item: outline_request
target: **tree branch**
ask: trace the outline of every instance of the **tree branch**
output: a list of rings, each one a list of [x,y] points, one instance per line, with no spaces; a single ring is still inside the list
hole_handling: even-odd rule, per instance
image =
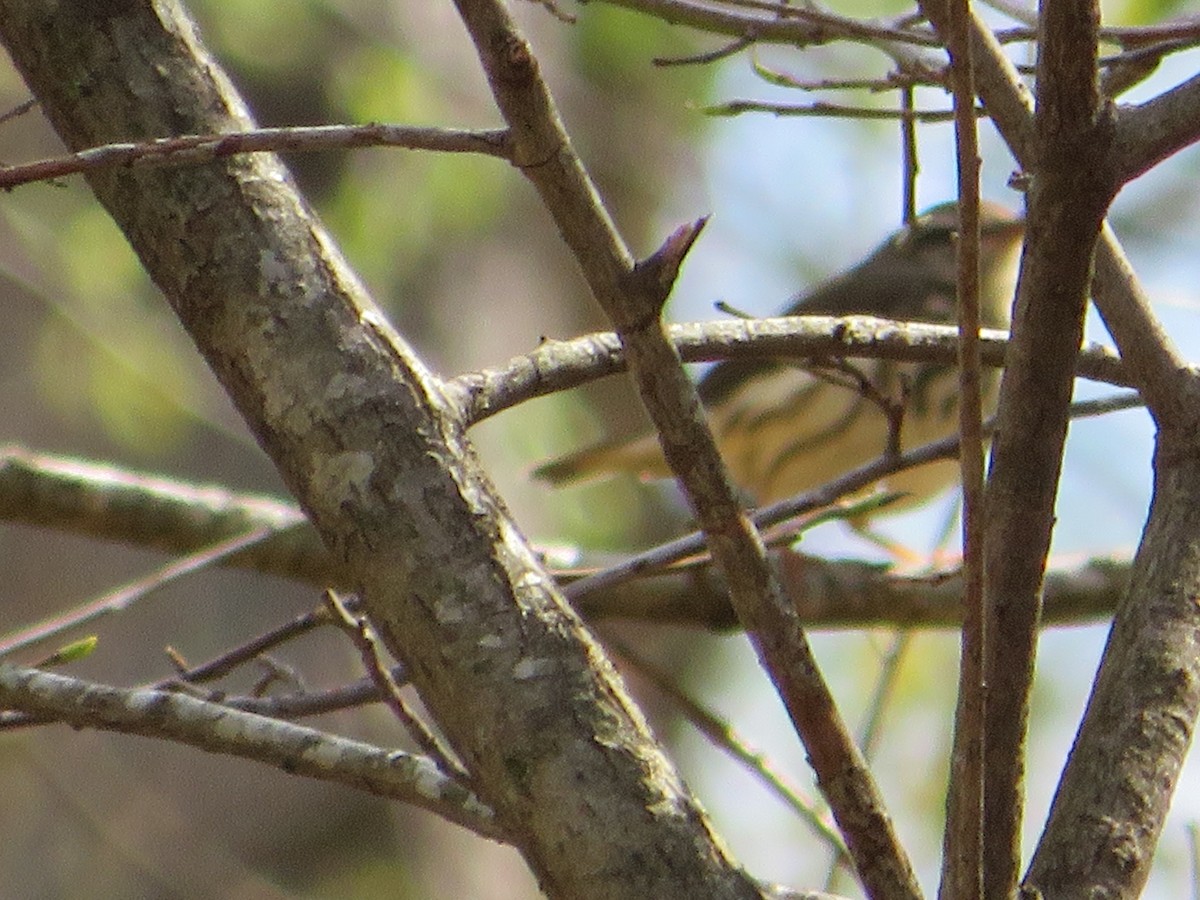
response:
[[[15,709],[73,726],[170,740],[210,752],[262,762],[284,772],[340,784],[423,808],[490,839],[506,840],[493,814],[480,800],[426,758],[379,747],[204,701],[177,692],[142,689],[122,689],[0,662],[0,707]]]
[[[1156,454],[1154,502],[1126,591],[1120,601],[1098,675],[1078,734],[1051,807],[1050,817],[1025,879],[1046,898],[1138,897],[1142,893],[1200,711],[1200,608],[1196,601],[1200,587],[1200,454],[1193,431],[1188,445],[1173,455],[1162,439]]]
[[[1121,172],[1121,180],[1126,183],[1143,174],[1163,160],[1200,140],[1200,76],[1196,76],[1141,105],[1121,108],[1117,138],[1114,148],[1116,165]]]
[[[1144,722],[1173,721],[1192,732],[1198,711],[1193,695],[1179,693],[1180,684],[1200,682],[1195,649],[1180,655],[1174,651],[1194,640],[1197,573],[1183,552],[1195,535],[1186,498],[1194,492],[1196,418],[1200,409],[1200,390],[1194,373],[1186,368],[1153,312],[1111,230],[1105,224],[1096,248],[1093,299],[1161,430],[1155,468],[1155,500],[1128,591],[1118,611],[1096,685],[1027,878],[1035,885],[1053,885],[1046,896],[1092,896],[1093,889],[1135,895],[1144,883],[1187,742],[1171,729],[1144,728]],[[1020,162],[1029,168],[1034,156],[1029,98],[986,27],[976,19],[973,24],[979,65],[979,89],[990,114]],[[1137,139],[1119,115],[1114,149]],[[1128,169],[1131,153],[1123,152],[1113,166]],[[1146,791],[1146,773],[1158,767],[1152,790]],[[931,20],[940,13],[937,4],[925,5]]]
[[[182,169],[105,170],[88,173],[89,184],[121,228],[332,551],[361,589],[367,613],[391,652],[405,662],[424,702],[475,779],[479,791],[552,896],[692,896],[701,886],[713,896],[746,897],[759,892],[730,862],[601,652],[521,536],[475,459],[443,386],[385,321],[301,200],[278,161],[259,154]],[[6,47],[65,144],[74,149],[175,134],[241,131],[254,126],[221,70],[202,48],[182,11],[172,3],[65,6],[46,0],[0,0],[0,30]]]
[[[192,165],[250,152],[314,152],[322,150],[386,146],[442,152],[478,153],[507,159],[506,131],[471,131],[376,124],[354,126],[342,125],[253,129],[237,133],[164,137],[149,141],[111,144],[89,148],[66,156],[17,165],[0,165],[0,190],[9,190],[20,185],[113,167],[174,166]]]
[[[783,359],[887,359],[954,364],[959,347],[956,327],[890,321],[867,316],[834,318],[821,315],[737,320],[668,325],[668,333],[685,362],[715,361],[724,359],[775,357]],[[602,377],[626,371],[625,356],[616,333],[596,333],[567,341],[547,340],[528,353],[516,357],[501,366],[461,375],[449,382],[465,409],[464,416],[472,425],[533,398],[576,387]],[[1133,386],[1117,355],[1097,344],[1082,349],[1076,371],[1077,376],[1116,386]],[[984,329],[979,336],[982,364],[992,367],[1002,367],[1008,342],[1004,332]]]
[[[697,395],[663,329],[661,311],[677,270],[699,226],[681,228],[650,258],[635,265],[570,143],[529,48],[500,3],[489,0],[455,0],[485,69],[497,104],[510,126],[516,160],[537,190],[581,268],[593,294],[617,328],[642,400],[655,424],[666,459],[683,486],[715,560],[728,580],[732,603],[773,680],[806,747],[824,793],[845,836],[863,885],[872,896],[917,897],[920,893],[910,864],[899,843],[873,780],[839,716],[799,624],[766,565],[763,544],[740,506],[699,406]]]
[[[974,65],[969,28],[970,0],[948,0],[948,31],[941,33],[951,57],[950,80],[954,100],[959,222],[956,267],[957,318],[960,337],[957,362],[960,388],[959,422],[962,499],[963,588],[960,669],[943,838],[944,851],[939,896],[948,900],[982,899],[985,706],[985,654],[986,644],[983,553],[984,527],[984,449],[980,340],[980,225],[979,174],[981,165],[975,117]]]
[[[193,553],[226,537],[275,525],[281,513],[302,518],[301,510],[282,502],[179,482],[167,482],[77,460],[23,452],[10,447],[0,470],[0,518],[181,554]],[[706,564],[678,569],[675,562],[704,551],[701,536],[692,535],[618,563],[630,576],[603,588],[572,592],[573,582],[594,575],[597,566],[612,566],[611,558],[590,558],[554,572],[574,597],[572,603],[588,620],[624,618],[728,630],[737,626],[723,582]],[[958,622],[958,602],[952,591],[942,595],[943,578],[931,584],[896,577],[870,564],[834,562],[772,550],[773,566],[785,559],[804,559],[804,565],[779,569],[791,603],[807,626],[824,628],[895,626],[904,628],[945,627]],[[330,556],[312,525],[303,522],[221,563],[309,583],[314,587],[350,588],[350,574]],[[1115,591],[1125,583],[1126,564],[1096,560],[1079,575],[1063,572],[1045,586],[1046,624],[1071,624],[1110,615],[1117,604]],[[14,483],[36,514],[26,518],[21,503],[6,504]],[[56,517],[43,516],[37,496],[58,496]],[[761,527],[792,515],[792,510],[759,520]],[[861,477],[841,483],[841,490],[858,490]],[[217,497],[212,506],[197,497]],[[157,486],[146,496],[148,481]]]
[[[1024,754],[1040,612],[1041,589],[1054,519],[1054,506],[1066,435],[1074,363],[1081,341],[1091,278],[1092,252],[1108,205],[1117,188],[1109,154],[1113,130],[1099,95],[1097,71],[1099,10],[1095,0],[1055,0],[1041,5],[1037,90],[1026,239],[1008,363],[1003,377],[988,493],[989,528],[985,548],[988,647],[985,764],[986,768],[984,896],[1010,896],[1018,886],[1025,765]]]

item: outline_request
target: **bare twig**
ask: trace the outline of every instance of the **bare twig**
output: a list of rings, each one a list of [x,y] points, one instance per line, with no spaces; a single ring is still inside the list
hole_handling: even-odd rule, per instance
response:
[[[881,78],[848,78],[844,79],[828,78],[812,80],[803,79],[763,64],[756,55],[752,62],[754,73],[768,83],[773,85],[807,92],[833,90],[850,90],[874,93],[911,89],[919,85],[931,85],[944,86],[945,78],[921,77],[894,71]]]
[[[4,124],[26,114],[34,108],[37,104],[36,98],[31,98],[0,114],[0,124]]]
[[[172,582],[214,565],[275,534],[275,527],[265,526],[172,562],[143,577],[65,612],[31,626],[27,626],[0,638],[0,658],[60,636],[70,630],[94,621],[101,617],[123,611],[150,593]]]
[[[176,669],[176,675],[151,685],[155,689],[165,689],[182,684],[197,685],[225,677],[238,668],[258,658],[263,654],[319,627],[331,623],[328,607],[322,606],[315,610],[298,616],[287,622],[223,652],[213,659],[198,665],[191,665],[172,647],[167,648],[168,657]]]
[[[920,169],[916,130],[916,123],[910,114],[902,118],[900,130],[901,138],[901,160],[903,177],[902,220],[907,227],[912,227],[917,217],[917,179]],[[901,111],[911,114],[915,102],[913,86],[908,85],[901,92]]]
[[[818,102],[807,105],[793,105],[752,100],[735,100],[706,107],[702,110],[709,115],[727,117],[748,113],[760,112],[782,117],[802,117],[897,121],[915,121],[928,123],[953,121],[955,113],[951,110],[912,110],[846,106],[825,102]],[[980,107],[973,112],[977,116],[986,116],[986,111]]]
[[[829,42],[833,40],[857,40],[869,43],[892,42],[936,47],[938,39],[926,29],[913,29],[889,22],[860,20],[840,15],[815,3],[797,4],[736,0],[723,4],[733,9],[721,9],[722,4],[697,2],[693,0],[601,0],[612,4],[638,10],[669,22],[685,24],[698,30],[735,35],[750,34],[759,39],[805,45]],[[743,13],[732,10],[750,10]]]
[[[747,36],[742,36],[729,41],[722,46],[708,52],[678,57],[657,57],[651,60],[652,64],[658,67],[669,67],[691,65],[707,65],[732,56],[754,44],[754,38]]]
[[[790,782],[786,775],[779,771],[761,751],[751,746],[730,723],[692,697],[678,685],[670,673],[646,659],[624,643],[609,637],[605,642],[606,646],[638,675],[652,685],[679,709],[680,713],[715,745],[744,766],[773,794],[790,808],[813,829],[816,834],[834,850],[835,856],[842,864],[850,865],[850,858],[844,842],[826,813],[819,808],[819,803]]]
[[[365,677],[354,682],[325,690],[308,690],[289,693],[279,693],[264,697],[238,696],[223,696],[207,698],[231,708],[273,718],[292,720],[360,707],[385,701],[384,693],[373,679]],[[406,676],[403,667],[398,665],[389,670],[389,677],[398,683],[404,683]]]
[[[429,758],[448,776],[465,784],[470,783],[470,776],[450,750],[410,706],[401,693],[400,686],[391,676],[391,671],[383,665],[377,641],[366,620],[352,614],[336,591],[326,590],[325,600],[334,622],[354,643],[370,679],[375,684],[380,696],[394,715]]]
[[[900,670],[912,640],[912,632],[906,631],[892,634],[887,650],[881,655],[880,666],[871,693],[867,700],[859,738],[864,757],[869,762],[873,762],[883,733],[884,715],[898,685]],[[825,881],[825,890],[832,890],[840,873],[845,869],[848,859],[844,857],[835,857],[831,862]]]
[[[175,166],[191,165],[241,154],[266,152],[287,153],[314,152],[323,150],[386,146],[443,152],[467,152],[507,158],[508,152],[505,130],[473,131],[376,124],[360,125],[335,125],[257,129],[225,134],[166,137],[148,141],[101,145],[61,157],[23,164],[0,167],[0,190],[9,190],[21,185],[114,167]]]

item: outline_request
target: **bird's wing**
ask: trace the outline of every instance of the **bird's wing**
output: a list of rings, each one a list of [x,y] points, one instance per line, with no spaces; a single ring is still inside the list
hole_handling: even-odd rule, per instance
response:
[[[872,266],[873,257],[857,269],[828,281],[794,301],[782,315],[880,315],[882,310],[892,310],[891,315],[904,319],[935,321],[941,317],[920,310],[943,304],[948,314],[953,316],[955,287],[929,272],[928,268],[916,262],[892,259],[886,268]],[[715,404],[728,397],[749,379],[767,375],[786,367],[802,367],[800,360],[762,357],[731,359],[717,364],[704,375],[698,385],[701,400],[707,405]],[[912,307],[909,302],[897,309],[897,296],[921,303],[921,308]],[[860,289],[846,292],[843,282],[852,277]]]

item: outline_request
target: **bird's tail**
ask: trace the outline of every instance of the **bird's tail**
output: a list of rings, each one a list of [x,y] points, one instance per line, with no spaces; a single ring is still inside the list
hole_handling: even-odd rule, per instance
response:
[[[630,474],[645,480],[669,477],[669,472],[656,438],[652,435],[621,441],[612,441],[579,450],[543,464],[534,470],[533,477],[555,485],[562,485],[620,474]]]

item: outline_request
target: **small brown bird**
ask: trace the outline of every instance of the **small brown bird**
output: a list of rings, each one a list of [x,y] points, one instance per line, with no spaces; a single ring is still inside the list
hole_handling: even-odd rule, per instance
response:
[[[894,443],[895,421],[900,421],[899,447],[905,451],[956,432],[959,385],[953,366],[883,360],[854,362],[820,359],[746,358],[725,361],[710,369],[697,386],[720,449],[735,482],[759,503],[770,503],[815,488],[884,454]],[[951,324],[955,319],[957,205],[949,202],[927,211],[910,226],[895,232],[862,263],[793,301],[784,315],[870,315],[904,321]],[[1015,288],[1023,221],[998,205],[984,202],[981,212],[980,283],[981,318],[985,327],[1006,328]],[[670,476],[654,434],[587,448],[540,466],[534,476],[558,484],[619,473],[655,478]],[[945,461],[892,475],[885,485],[905,498],[887,510],[928,500],[957,480],[957,464]],[[985,412],[994,407],[1000,377],[993,369],[982,374]]]

